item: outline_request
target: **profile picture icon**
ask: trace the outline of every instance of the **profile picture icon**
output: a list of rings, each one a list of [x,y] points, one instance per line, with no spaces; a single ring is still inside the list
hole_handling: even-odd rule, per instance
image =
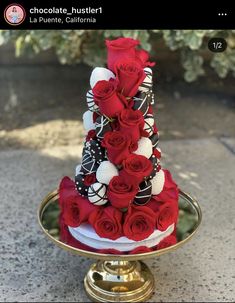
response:
[[[4,17],[6,22],[11,25],[18,25],[22,23],[25,19],[26,14],[24,9],[21,5],[17,4],[14,3],[6,7],[5,11],[4,12]]]

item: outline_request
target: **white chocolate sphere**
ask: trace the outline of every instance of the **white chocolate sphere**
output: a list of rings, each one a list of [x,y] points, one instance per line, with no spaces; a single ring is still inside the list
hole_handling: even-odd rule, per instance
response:
[[[114,176],[118,176],[118,170],[114,164],[113,164],[109,161],[102,161],[97,170],[96,175],[97,180],[101,183],[106,184],[108,185],[110,181]]]
[[[165,175],[163,170],[161,169],[160,171],[156,173],[155,177],[151,180],[152,186],[152,195],[156,195],[160,194],[163,189],[165,181]]]
[[[104,80],[109,81],[110,78],[114,78],[115,80],[115,75],[108,69],[101,67],[98,67],[94,68],[91,74],[90,79],[90,85],[92,89],[98,81]]]
[[[95,125],[93,121],[93,112],[92,112],[88,110],[89,111],[86,111],[83,115],[83,123],[84,129],[88,132],[90,130],[95,129]]]
[[[142,137],[138,142],[138,147],[136,151],[134,151],[135,154],[144,156],[149,159],[151,157],[153,149],[152,147],[152,143],[150,139],[145,137]]]
[[[98,182],[96,182],[89,187],[88,192],[88,198],[91,203],[95,205],[103,205],[107,203],[108,201],[107,194],[106,196],[107,189],[106,185],[102,184]]]

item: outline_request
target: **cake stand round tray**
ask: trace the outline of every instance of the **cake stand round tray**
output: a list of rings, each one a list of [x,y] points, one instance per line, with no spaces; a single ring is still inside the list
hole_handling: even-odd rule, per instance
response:
[[[166,248],[146,253],[136,254],[117,255],[111,254],[103,254],[79,249],[68,245],[59,240],[59,230],[58,219],[59,215],[58,196],[58,191],[54,191],[47,195],[40,205],[38,212],[38,220],[40,226],[49,239],[60,247],[73,253],[98,260],[90,268],[84,279],[84,286],[87,294],[91,300],[98,302],[140,302],[148,300],[151,296],[154,290],[155,285],[153,275],[148,267],[140,260],[157,257],[161,255],[172,251],[180,247],[192,238],[201,223],[202,215],[200,207],[197,201],[185,192],[180,191],[179,208],[179,219],[177,225],[177,243]]]

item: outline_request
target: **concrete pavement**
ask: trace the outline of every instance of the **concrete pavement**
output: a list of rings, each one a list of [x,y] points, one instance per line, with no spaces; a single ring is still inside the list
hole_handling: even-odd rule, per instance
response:
[[[80,161],[81,147],[77,146],[57,147],[37,151],[31,150],[0,151],[0,190],[1,194],[0,213],[0,301],[38,301],[42,302],[51,301],[76,301],[80,302],[88,300],[83,287],[83,279],[92,261],[79,256],[75,256],[57,247],[46,238],[40,230],[37,222],[36,213],[39,203],[48,192],[56,188],[61,177],[65,175],[73,176],[75,165]],[[203,222],[198,232],[192,240],[184,246],[176,251],[145,262],[152,268],[156,282],[156,291],[150,302],[180,302],[184,301],[193,302],[203,301],[212,302],[230,302],[235,301],[235,291],[234,256],[235,246],[234,232],[235,186],[235,138],[221,139],[212,138],[193,140],[178,140],[162,142],[160,146],[164,154],[163,166],[169,168],[182,189],[190,193],[197,198],[202,208],[203,216]]]

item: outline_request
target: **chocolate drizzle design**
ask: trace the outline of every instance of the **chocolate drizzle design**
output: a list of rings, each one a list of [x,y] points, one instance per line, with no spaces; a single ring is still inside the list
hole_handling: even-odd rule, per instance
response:
[[[83,157],[81,165],[81,172],[85,174],[91,174],[96,172],[98,168],[99,165],[96,162],[89,153],[86,153]]]
[[[153,83],[152,82],[152,70],[148,68],[145,68],[144,71],[146,75],[145,79],[144,80],[140,86],[139,85],[139,90],[144,92],[148,92],[152,90]]]
[[[135,195],[134,204],[140,205],[143,205],[147,203],[151,198],[152,190],[152,185],[150,181],[143,181],[143,182],[139,184],[139,190],[136,196]]]
[[[149,177],[148,178],[149,180],[153,179],[156,174],[158,170],[158,160],[155,155],[153,155],[148,159],[152,162],[153,168],[153,169]]]
[[[95,104],[93,92],[92,94],[92,90],[89,90],[86,95],[88,108],[90,111],[95,112],[99,111],[99,107]]]
[[[100,183],[94,183],[89,187],[88,194],[88,199],[89,199],[91,203],[95,204],[100,205],[104,204],[108,202],[108,199],[106,195],[107,189],[105,185]],[[95,189],[96,184],[97,185],[99,185],[98,189]],[[103,195],[101,194],[103,191]]]
[[[140,110],[143,114],[144,117],[147,114],[149,107],[148,95],[146,93],[142,92],[138,92],[135,97],[133,97],[134,102],[133,109],[136,110]]]
[[[159,134],[157,133],[155,133],[148,138],[151,140],[153,148],[156,148],[158,146],[159,140]]]
[[[145,121],[144,130],[148,132],[150,137],[151,135],[152,137],[152,135],[154,131],[154,118],[152,114],[147,114],[145,118]]]
[[[111,127],[109,119],[105,118],[107,117],[102,116],[98,116],[95,123],[96,130],[95,128],[97,138],[101,140],[104,138],[104,134],[109,131],[112,131],[112,127]]]
[[[89,186],[84,185],[84,175],[80,173],[76,176],[75,177],[75,182],[77,190],[82,196],[87,196],[88,192],[88,190]]]
[[[86,147],[91,156],[96,162],[100,164],[105,158],[105,151],[104,149],[97,140],[91,140],[86,143]]]

